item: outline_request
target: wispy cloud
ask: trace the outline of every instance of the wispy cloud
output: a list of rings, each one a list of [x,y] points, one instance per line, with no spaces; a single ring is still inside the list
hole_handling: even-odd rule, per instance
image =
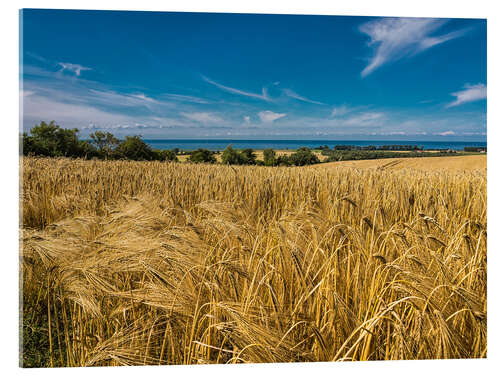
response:
[[[84,71],[88,71],[93,69],[78,64],[68,63],[59,62],[58,65],[62,67],[60,71],[69,71],[73,73],[77,76],[80,76],[81,72]]]
[[[171,99],[176,101],[192,103],[204,104],[208,104],[212,103],[212,102],[203,98],[197,97],[196,96],[184,95],[169,93],[160,94],[162,98]]]
[[[381,119],[385,116],[385,114],[380,112],[364,112],[366,113],[362,113],[351,116],[347,119],[344,121],[345,125],[366,125],[371,124]]]
[[[371,21],[360,26],[360,31],[370,37],[369,45],[374,51],[373,56],[368,64],[361,73],[361,77],[365,77],[386,63],[404,58],[413,56],[432,47],[463,35],[470,29],[463,29],[440,35],[431,35],[445,24],[446,20],[439,19],[417,18],[383,18],[373,21]]]
[[[262,87],[262,94],[258,94],[254,93],[223,85],[207,77],[203,76],[202,75],[203,80],[208,83],[213,85],[222,90],[235,94],[241,95],[258,99],[263,100],[268,102],[272,101],[268,94],[268,91],[266,87]]]
[[[300,95],[294,91],[290,89],[283,89],[284,94],[291,98],[301,101],[309,103],[321,105],[325,105],[326,104],[318,101],[312,100]]]
[[[179,113],[175,110],[168,113],[156,115],[152,112],[142,113],[130,113],[126,111],[112,112],[99,108],[94,105],[76,97],[72,97],[70,102],[60,101],[60,95],[41,96],[35,92],[28,95],[22,95],[22,106],[23,130],[26,131],[34,125],[43,120],[47,121],[54,120],[63,127],[76,127],[86,132],[102,129],[112,130],[119,136],[123,135],[136,134],[140,130],[148,134],[174,134],[179,137],[189,132],[193,133],[207,127],[211,129],[228,128],[222,118],[212,113]],[[130,98],[130,96],[124,96],[123,99]],[[113,94],[118,98],[120,94]]]
[[[25,51],[25,55],[26,55],[42,63],[47,64],[54,63],[49,60],[35,53],[29,51]]]
[[[267,111],[262,111],[258,113],[258,115],[262,122],[267,123],[271,123],[278,119],[283,117],[287,115],[284,113],[276,113],[269,110],[265,110]]]
[[[346,105],[344,104],[340,106],[333,107],[331,115],[334,117],[340,117],[345,116],[345,115],[354,111],[355,111],[355,108],[349,107]]]
[[[206,124],[217,123],[223,123],[224,121],[222,118],[215,114],[210,112],[198,112],[188,113],[182,112],[181,115],[188,119],[198,122]]]
[[[485,84],[480,83],[473,85],[468,84],[464,85],[464,90],[456,92],[450,94],[456,97],[455,101],[448,104],[447,107],[453,107],[469,102],[481,100],[486,99],[487,95],[487,88]]]
[[[154,107],[171,107],[175,106],[171,103],[157,100],[142,93],[129,94],[116,92],[108,89],[88,89],[80,88],[69,94],[70,95],[66,99],[62,98],[60,99],[67,100],[84,101],[90,104],[104,106],[108,106],[111,108],[135,108],[146,107],[151,110]],[[52,89],[54,97],[60,95],[61,91]],[[68,95],[67,90],[62,92]]]
[[[31,90],[27,90],[21,89],[20,92],[20,98],[25,97],[27,97],[31,95],[35,94],[35,92]]]
[[[58,121],[61,126],[70,127],[76,127],[87,130],[94,129],[159,129],[179,129],[202,128],[205,123],[222,120],[218,116],[197,115],[200,111],[192,104],[192,100],[187,100],[181,95],[175,99],[171,98],[177,94],[162,95],[154,97],[146,93],[137,91],[130,93],[120,92],[108,86],[95,82],[83,79],[76,79],[39,68],[31,71],[37,78],[23,77],[23,88],[20,92],[20,98],[22,106],[23,126],[26,130],[43,120],[47,121],[54,120]],[[191,117],[180,115],[181,112],[195,114]],[[189,97],[186,99],[197,99]]]
[[[134,98],[136,98],[145,101],[154,103],[158,102],[156,100],[148,96],[147,96],[143,93],[138,93],[134,94],[129,95]]]
[[[434,133],[435,135],[446,136],[454,135],[456,134],[455,131],[450,130],[442,132]]]
[[[120,114],[107,112],[90,105],[83,103],[68,103],[57,101],[50,97],[45,97],[33,94],[34,95],[24,96],[22,104],[23,112],[22,114],[24,126],[28,128],[43,120],[48,121],[54,120],[63,126],[83,128],[89,124],[97,122],[104,127],[113,127],[119,124],[131,124],[130,117]]]

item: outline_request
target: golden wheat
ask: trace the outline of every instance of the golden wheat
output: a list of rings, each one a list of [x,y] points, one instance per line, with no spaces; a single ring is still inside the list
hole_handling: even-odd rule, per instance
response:
[[[35,325],[44,319],[48,322],[49,366],[77,366],[415,359],[486,357],[486,171],[427,172],[411,170],[390,171],[379,169],[230,167],[218,165],[196,165],[153,162],[100,161],[24,158],[22,162],[22,260],[24,325]]]

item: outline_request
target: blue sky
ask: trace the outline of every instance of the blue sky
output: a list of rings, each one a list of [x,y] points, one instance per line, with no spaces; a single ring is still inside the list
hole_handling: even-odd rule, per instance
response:
[[[62,127],[79,128],[83,137],[96,130],[110,131],[118,136],[141,134],[145,138],[310,139],[370,139],[482,141],[486,138],[486,20],[472,19],[405,18],[142,12],[38,10],[22,10],[21,15],[21,99],[24,131],[41,121],[55,120]]]

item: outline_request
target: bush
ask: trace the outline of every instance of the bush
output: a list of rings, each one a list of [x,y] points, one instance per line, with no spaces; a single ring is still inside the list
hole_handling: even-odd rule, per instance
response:
[[[301,147],[303,148],[300,148],[288,158],[290,158],[290,164],[298,166],[301,166],[315,164],[320,163],[320,161],[316,154],[313,153],[310,149],[306,147]]]
[[[91,159],[95,157],[99,158],[103,155],[98,151],[94,145],[88,141],[79,140],[78,154],[77,154],[73,156],[80,157],[87,159]]]
[[[263,151],[263,155],[264,161],[263,160],[264,165],[269,166],[273,166],[277,165],[276,154],[276,152],[272,149],[266,149]]]
[[[290,166],[291,164],[291,162],[290,157],[289,157],[286,155],[281,155],[277,157],[276,161],[276,165],[283,166]]]
[[[230,144],[222,154],[222,164],[249,165],[256,165],[256,155],[252,149],[245,149],[241,151],[234,150]]]
[[[168,161],[177,162],[179,161],[174,150],[153,150],[153,151],[155,155],[155,160],[164,161]]]
[[[240,154],[241,160],[241,164],[250,165],[255,165],[256,163],[256,155],[253,150],[254,149],[243,149]]]
[[[22,154],[25,155],[49,156],[53,156],[48,148],[43,145],[36,137],[30,136],[26,133],[23,133],[22,146]]]
[[[97,131],[89,135],[95,145],[100,154],[107,159],[111,157],[116,148],[120,144],[120,140],[113,135],[112,133],[108,132],[105,133],[100,131]]]
[[[195,163],[216,163],[216,159],[213,152],[209,150],[200,148],[195,151],[189,156],[188,161]]]
[[[115,154],[118,158],[124,158],[134,160],[155,160],[155,154],[151,148],[142,140],[140,136],[126,136],[124,140],[116,147]]]
[[[238,151],[234,150],[230,144],[223,152],[221,157],[223,165],[224,164],[233,164],[237,165],[241,164],[241,156],[238,152]]]

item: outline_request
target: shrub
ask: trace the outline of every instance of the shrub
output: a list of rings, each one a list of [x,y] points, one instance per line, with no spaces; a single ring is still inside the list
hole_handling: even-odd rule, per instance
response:
[[[263,151],[263,155],[264,161],[263,160],[264,165],[269,166],[273,166],[277,165],[276,154],[276,152],[272,149],[266,149]]]
[[[120,140],[113,135],[112,133],[108,132],[105,133],[100,131],[96,131],[89,136],[99,152],[103,157],[107,159],[111,157],[116,147],[120,144]]]
[[[73,156],[80,157],[87,159],[91,159],[95,157],[98,158],[102,155],[92,143],[88,141],[84,140],[80,140],[79,143],[78,150],[78,154],[77,154]]]
[[[213,152],[209,150],[200,148],[195,151],[189,156],[188,161],[195,163],[216,163],[216,159]]]
[[[153,150],[153,151],[155,155],[155,160],[164,161],[168,161],[177,162],[179,161],[174,150]]]
[[[155,154],[151,148],[142,140],[140,136],[126,136],[124,140],[116,147],[115,154],[118,158],[124,158],[134,160],[155,160]]]
[[[253,150],[254,149],[248,148],[250,149],[245,149],[241,151],[240,156],[241,154],[241,164],[250,165],[255,165],[256,163],[256,155]]]
[[[241,160],[241,156],[237,151],[233,149],[231,145],[228,145],[222,154],[222,163],[225,164],[234,164],[238,165],[241,164],[242,158]]]
[[[310,149],[306,147],[301,147],[303,148],[299,148],[296,152],[291,155],[290,156],[290,162],[292,165],[301,166],[315,164],[320,163],[319,159]]]
[[[276,165],[283,166],[290,166],[291,164],[291,162],[290,157],[289,157],[286,155],[281,155],[277,157],[276,161]]]

